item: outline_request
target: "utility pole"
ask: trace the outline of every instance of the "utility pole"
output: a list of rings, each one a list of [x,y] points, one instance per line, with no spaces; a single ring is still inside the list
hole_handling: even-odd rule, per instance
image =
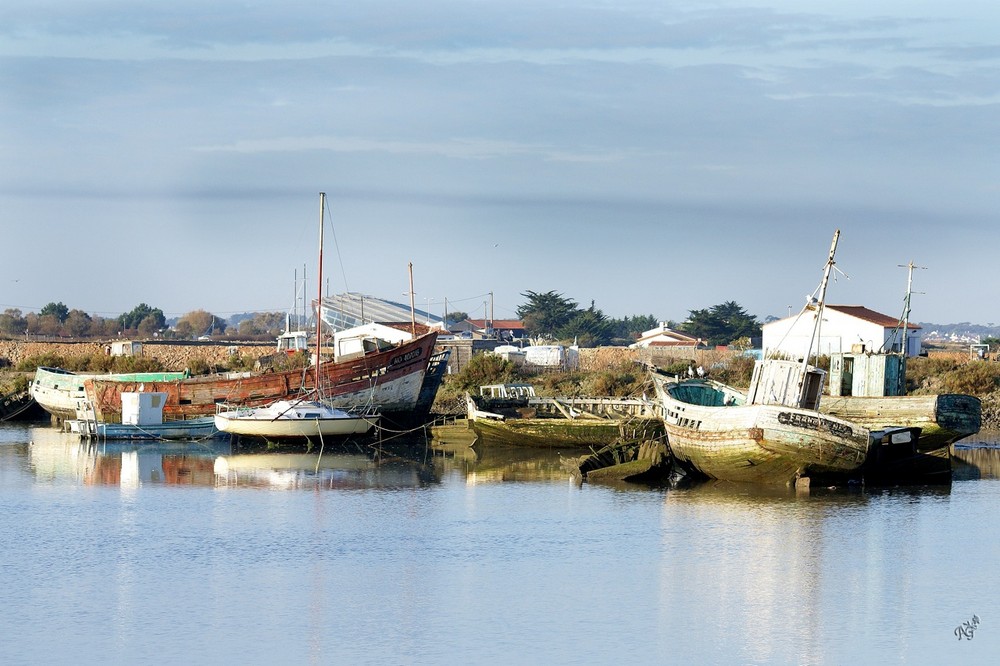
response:
[[[906,294],[904,298],[903,327],[902,332],[902,354],[905,359],[908,355],[908,338],[909,340],[908,325],[912,288],[912,277],[914,268],[923,269],[927,267],[917,266],[911,261],[906,265],[898,265],[898,267],[908,268],[908,277]]]

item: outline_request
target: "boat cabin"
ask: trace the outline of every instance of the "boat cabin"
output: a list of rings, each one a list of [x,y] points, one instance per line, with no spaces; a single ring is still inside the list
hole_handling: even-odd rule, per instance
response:
[[[335,332],[333,337],[334,357],[337,362],[362,357],[368,353],[389,349],[399,344],[414,339],[410,333],[393,327],[375,323],[370,323],[342,331]]]
[[[905,380],[906,357],[900,354],[868,353],[863,345],[856,345],[851,353],[831,353],[830,358],[830,383],[829,390],[831,396],[887,397],[906,395]]]
[[[163,424],[163,410],[168,394],[161,392],[121,392],[122,414],[122,424],[143,426]]]
[[[782,360],[769,359],[756,362],[754,369],[748,394],[748,404],[781,405],[811,410],[818,410],[826,374],[824,370],[810,366],[803,366],[801,362]]]
[[[302,351],[306,351],[308,347],[308,340],[306,331],[287,331],[287,330],[277,338],[277,352],[290,355]]]

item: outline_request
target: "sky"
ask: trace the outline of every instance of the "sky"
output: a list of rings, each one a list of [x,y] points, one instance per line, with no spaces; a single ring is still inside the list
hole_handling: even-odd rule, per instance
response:
[[[319,192],[326,192],[324,292],[354,291],[406,303],[412,266],[414,300],[420,309],[513,319],[527,292],[553,292],[615,318],[638,315],[683,322],[689,312],[733,300],[759,319],[798,312],[820,282],[835,229],[841,232],[828,303],[860,305],[894,316],[901,315],[912,261],[912,322],[1000,323],[997,258],[1000,248],[1000,12],[992,1],[854,0],[665,1],[656,0],[386,0],[346,2],[190,0],[3,0],[0,9],[0,307],[36,311],[51,301],[109,318],[145,303],[172,317],[202,308],[220,316],[256,311],[288,311],[318,291]]]

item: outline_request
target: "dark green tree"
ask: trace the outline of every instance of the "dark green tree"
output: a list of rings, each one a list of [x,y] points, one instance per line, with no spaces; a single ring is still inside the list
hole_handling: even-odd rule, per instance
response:
[[[592,303],[588,309],[579,311],[564,325],[557,330],[556,337],[561,340],[575,340],[580,347],[593,347],[607,344],[611,340],[614,328],[613,323]]]
[[[520,294],[528,299],[528,303],[519,306],[516,311],[529,335],[556,337],[559,331],[571,321],[579,311],[576,302],[553,291],[542,293],[528,291]]]
[[[761,325],[754,316],[747,314],[740,305],[733,301],[724,303],[707,309],[689,311],[689,319],[680,325],[680,330],[690,336],[699,338],[711,345],[725,345],[734,340],[745,337],[751,338],[761,335]]]
[[[141,303],[128,313],[120,315],[117,320],[121,327],[126,330],[133,330],[138,329],[139,325],[145,319],[150,316],[154,317],[152,325],[148,324],[146,326],[158,329],[166,328],[166,321],[163,312],[158,308],[152,308],[145,303]]]
[[[658,326],[659,322],[653,315],[636,315],[631,317],[627,316],[622,319],[612,319],[611,321],[613,328],[613,338],[620,341],[630,344],[644,332],[652,329]],[[674,324],[668,324],[672,329]]]
[[[61,302],[50,302],[39,311],[39,316],[53,315],[61,322],[65,322],[69,312],[68,307]]]
[[[457,323],[467,320],[469,316],[467,312],[459,311],[449,312],[447,315],[447,320],[446,325]]]

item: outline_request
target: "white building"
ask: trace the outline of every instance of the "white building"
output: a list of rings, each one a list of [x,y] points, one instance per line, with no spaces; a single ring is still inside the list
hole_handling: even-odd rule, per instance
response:
[[[675,347],[696,348],[702,345],[702,341],[685,335],[668,328],[665,323],[661,322],[656,328],[643,332],[636,342],[629,346],[632,348],[652,348]]]
[[[826,305],[819,332],[819,342],[813,346],[812,355],[827,355],[838,352],[899,352],[903,350],[902,324],[897,318],[879,313],[862,306],[846,305]],[[763,325],[763,355],[779,354],[795,360],[801,359],[807,352],[815,324],[815,308],[810,306],[799,315],[773,321]],[[905,348],[906,356],[918,356],[921,349],[920,327],[909,322]]]

